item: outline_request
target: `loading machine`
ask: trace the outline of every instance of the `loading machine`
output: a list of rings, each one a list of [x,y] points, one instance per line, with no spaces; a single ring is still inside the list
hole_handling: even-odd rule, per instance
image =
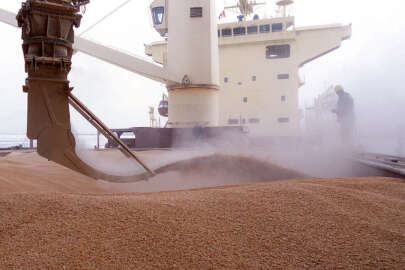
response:
[[[74,38],[74,28],[79,28],[82,17],[79,13],[81,6],[88,4],[89,0],[27,0],[22,6],[17,16],[18,27],[22,27],[23,50],[25,62],[25,70],[28,76],[22,90],[28,94],[27,137],[37,141],[37,150],[40,155],[64,166],[94,178],[101,178],[109,181],[124,182],[141,180],[153,175],[152,171],[98,118],[75,96],[67,78],[71,69],[74,42],[79,43],[78,47],[92,55],[92,51],[102,51],[106,61],[119,61],[133,71],[146,77],[166,84],[169,94],[170,103],[166,104],[170,121],[176,124],[176,129],[171,131],[160,129],[146,130],[144,138],[156,138],[160,141],[166,141],[169,146],[176,134],[183,137],[196,135],[196,129],[201,136],[218,133],[218,42],[214,0],[201,1],[195,0],[180,1],[176,0],[155,0],[151,5],[152,18],[157,31],[164,35],[170,34],[171,41],[168,48],[167,64],[163,67],[138,57],[127,58],[125,54],[120,54],[81,38]],[[131,176],[120,176],[108,175],[93,168],[80,159],[75,148],[75,139],[71,130],[69,104],[76,110],[110,141],[113,141],[126,156],[136,161],[143,169],[143,173]],[[175,31],[169,31],[169,25]]]

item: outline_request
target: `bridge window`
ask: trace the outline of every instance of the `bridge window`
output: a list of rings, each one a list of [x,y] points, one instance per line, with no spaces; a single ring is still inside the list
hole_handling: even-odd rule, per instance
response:
[[[266,33],[270,32],[270,25],[268,24],[264,24],[266,25],[260,25],[260,32],[262,33]]]
[[[228,124],[232,125],[236,125],[239,124],[239,119],[228,119]]]
[[[286,101],[286,96],[281,96],[281,101],[284,102]]]
[[[258,118],[251,118],[247,121],[251,124],[256,124],[260,123],[260,119]]]
[[[277,77],[280,81],[281,80],[289,79],[289,74],[278,74]]]
[[[224,29],[222,29],[222,35],[223,37],[232,36],[232,29],[228,28]]]
[[[252,81],[256,81],[257,77],[256,79],[256,76],[252,76]]]
[[[203,8],[201,7],[193,7],[191,8],[190,9],[190,17],[193,18],[198,17],[202,17],[203,15]]]
[[[233,34],[236,35],[245,35],[246,33],[246,28],[244,27],[235,27],[237,28],[233,28]]]
[[[246,97],[243,98],[243,103],[247,103],[248,102],[248,98]]]
[[[256,25],[254,26],[248,26],[247,29],[247,33],[250,34],[257,34],[258,32],[258,26]]]
[[[266,47],[266,58],[271,59],[282,58],[286,58],[290,57],[290,45],[288,44],[284,44],[286,45],[271,45]]]
[[[164,13],[164,7],[156,7],[152,9],[152,13],[153,19],[155,25],[159,25],[163,23]]]
[[[281,23],[274,23],[276,24],[272,24],[272,32],[281,32],[283,29],[283,24]]]
[[[278,122],[281,123],[288,123],[289,122],[289,118],[287,117],[281,117],[283,118],[278,118]]]
[[[228,83],[228,77],[224,77],[224,83]]]

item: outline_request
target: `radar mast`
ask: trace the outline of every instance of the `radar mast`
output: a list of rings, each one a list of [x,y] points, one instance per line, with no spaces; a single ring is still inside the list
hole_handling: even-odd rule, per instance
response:
[[[239,9],[241,15],[240,19],[245,20],[248,15],[252,14],[254,10],[254,6],[263,5],[267,4],[264,1],[258,2],[255,0],[238,0],[236,5],[230,6],[226,6],[225,9]]]

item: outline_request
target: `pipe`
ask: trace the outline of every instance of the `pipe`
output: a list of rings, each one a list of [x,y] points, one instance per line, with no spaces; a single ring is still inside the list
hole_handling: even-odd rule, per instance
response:
[[[354,160],[363,164],[369,166],[380,169],[388,171],[402,176],[405,177],[405,169],[401,168],[396,168],[392,166],[382,163],[376,162],[369,160],[364,160],[355,158]]]

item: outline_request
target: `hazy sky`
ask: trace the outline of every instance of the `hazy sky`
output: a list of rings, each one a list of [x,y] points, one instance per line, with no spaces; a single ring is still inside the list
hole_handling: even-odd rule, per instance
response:
[[[333,23],[353,23],[353,35],[351,39],[344,42],[341,48],[306,65],[301,71],[307,83],[299,90],[301,107],[310,106],[313,98],[332,84],[340,83],[354,96],[357,112],[364,130],[374,130],[382,134],[387,130],[394,130],[405,120],[405,95],[402,77],[402,69],[405,63],[405,21],[402,14],[405,9],[405,0],[391,0],[387,6],[385,1],[348,0],[295,0],[294,12],[297,26],[315,25]],[[110,127],[123,127],[148,125],[148,106],[157,106],[162,94],[166,90],[162,85],[126,71],[86,55],[79,53],[73,57],[73,68],[70,75],[71,86],[75,87],[74,93],[100,117]],[[0,53],[1,64],[0,75],[1,108],[0,119],[0,132],[25,133],[26,123],[26,95],[21,90],[25,77],[20,35],[20,29],[0,23],[2,42]],[[143,44],[159,39],[159,35],[152,28],[148,7],[150,0],[135,0],[83,36],[117,48],[143,55]],[[83,31],[104,15],[124,1],[93,1],[88,6],[81,27],[76,33]],[[17,13],[21,1],[11,0],[1,0],[0,7]],[[84,121],[73,115],[73,126],[80,131],[87,131]],[[258,12],[267,13],[272,11],[276,8],[272,5],[276,1],[267,1],[269,5]],[[218,14],[222,7],[223,1],[218,0]],[[234,14],[227,12],[227,18],[233,18]]]

